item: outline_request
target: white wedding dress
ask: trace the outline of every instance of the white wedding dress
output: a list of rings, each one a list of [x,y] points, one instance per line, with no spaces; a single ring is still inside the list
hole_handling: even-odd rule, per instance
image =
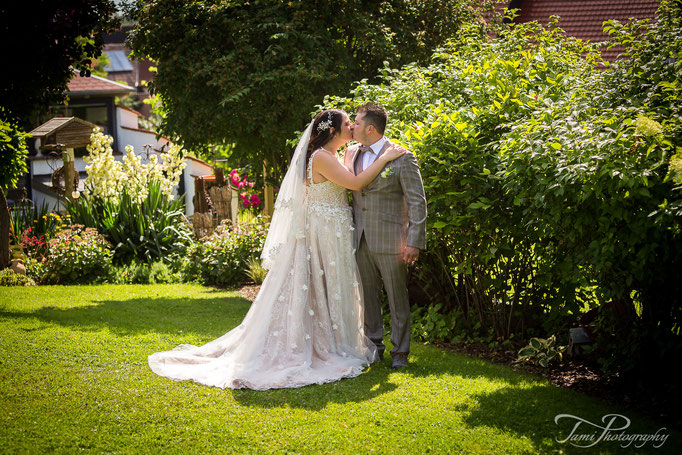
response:
[[[312,156],[306,174],[308,185],[302,185],[303,197],[277,201],[276,210],[288,204],[303,204],[304,224],[287,242],[293,242],[277,258],[277,262],[271,267],[259,293],[241,324],[221,337],[202,346],[182,345],[170,351],[154,353],[148,359],[149,366],[156,374],[176,380],[193,380],[199,383],[220,388],[246,388],[258,390],[299,387],[311,384],[320,384],[356,376],[377,357],[376,346],[365,336],[363,325],[362,290],[352,246],[353,224],[346,190],[329,181],[316,184],[312,182]],[[329,153],[321,149],[313,153]]]

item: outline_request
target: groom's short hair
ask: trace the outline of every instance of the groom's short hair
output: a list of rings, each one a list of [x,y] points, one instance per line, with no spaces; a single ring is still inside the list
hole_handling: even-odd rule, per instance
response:
[[[384,134],[388,118],[388,114],[384,108],[378,104],[374,103],[366,103],[358,107],[357,114],[365,113],[363,118],[366,123],[373,125],[379,134]]]

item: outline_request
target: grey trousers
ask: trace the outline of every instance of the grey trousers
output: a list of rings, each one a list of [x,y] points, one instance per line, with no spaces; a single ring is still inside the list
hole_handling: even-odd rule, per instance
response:
[[[386,254],[372,253],[369,249],[363,232],[356,257],[363,287],[364,303],[364,322],[366,334],[378,348],[378,352],[383,354],[385,347],[383,341],[384,330],[381,306],[381,294],[382,286],[386,289],[391,315],[391,342],[393,346],[390,354],[402,353],[409,354],[411,329],[409,299],[406,282],[407,270],[400,254]]]

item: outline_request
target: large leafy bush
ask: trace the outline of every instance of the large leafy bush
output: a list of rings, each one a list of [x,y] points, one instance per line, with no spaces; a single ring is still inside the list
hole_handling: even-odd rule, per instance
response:
[[[679,5],[663,1],[656,23],[610,24],[613,45],[624,45],[629,59],[604,70],[596,49],[564,35],[555,24],[545,29],[534,23],[509,26],[499,39],[490,39],[471,28],[461,38],[435,53],[429,66],[408,65],[400,70],[385,68],[383,84],[359,83],[350,99],[329,98],[325,104],[350,109],[367,100],[381,103],[392,113],[390,136],[398,139],[418,155],[429,206],[428,247],[420,260],[420,285],[445,312],[459,311],[464,324],[457,324],[449,336],[462,329],[473,335],[485,335],[489,330],[499,341],[517,332],[525,337],[558,333],[590,308],[597,308],[598,354],[605,368],[632,371],[663,364],[680,352],[680,301],[679,268],[682,258],[680,187],[675,182],[681,143],[680,83],[682,46]]]

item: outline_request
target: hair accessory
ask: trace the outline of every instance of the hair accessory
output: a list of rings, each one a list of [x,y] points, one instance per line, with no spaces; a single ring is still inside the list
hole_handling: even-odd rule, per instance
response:
[[[320,132],[324,131],[328,129],[332,126],[332,113],[333,112],[329,111],[328,116],[328,120],[320,122],[317,126],[317,131]]]

